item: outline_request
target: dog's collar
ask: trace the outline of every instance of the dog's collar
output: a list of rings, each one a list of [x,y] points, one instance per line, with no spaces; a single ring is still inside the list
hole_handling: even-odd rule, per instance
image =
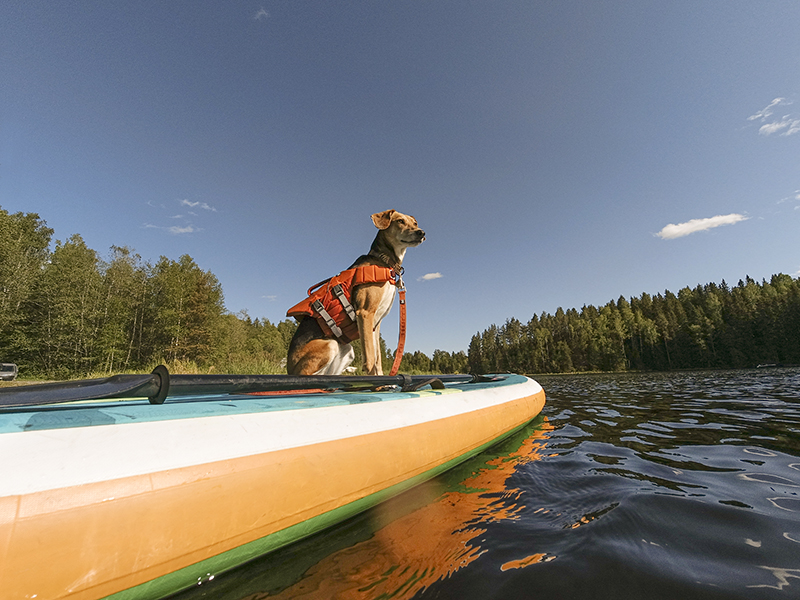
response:
[[[390,257],[383,253],[379,253],[376,257],[381,260],[384,264],[395,272],[398,276],[402,276],[404,270],[400,263],[393,261]]]

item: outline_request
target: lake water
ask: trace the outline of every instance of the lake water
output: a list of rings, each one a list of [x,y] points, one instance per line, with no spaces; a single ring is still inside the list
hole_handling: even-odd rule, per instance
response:
[[[706,371],[657,374],[600,374],[539,377],[549,399],[541,417],[516,435],[460,467],[334,529],[263,558],[178,596],[184,600],[203,598],[246,600],[316,598],[381,599],[389,598],[490,599],[723,599],[800,598],[800,368]]]

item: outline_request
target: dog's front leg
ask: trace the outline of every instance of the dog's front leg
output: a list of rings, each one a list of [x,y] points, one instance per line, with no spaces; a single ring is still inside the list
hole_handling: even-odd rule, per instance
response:
[[[374,330],[373,340],[375,355],[374,353],[375,361],[375,367],[376,375],[383,375],[382,364],[381,348],[380,343],[380,321],[375,325]]]
[[[373,311],[361,309],[356,312],[360,337],[362,341],[363,359],[363,368],[366,374],[373,375],[377,375],[376,364],[375,337],[373,334],[375,323],[375,315]]]

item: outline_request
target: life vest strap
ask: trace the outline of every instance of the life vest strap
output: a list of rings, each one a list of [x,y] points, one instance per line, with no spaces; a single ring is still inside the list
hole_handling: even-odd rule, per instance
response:
[[[332,289],[334,294],[342,305],[349,318],[354,322],[356,322],[356,314],[354,309],[344,292],[341,285],[337,284]]]
[[[312,309],[323,319],[332,332],[337,338],[341,338],[343,333],[342,331],[325,308],[320,300],[315,300],[311,305]]]

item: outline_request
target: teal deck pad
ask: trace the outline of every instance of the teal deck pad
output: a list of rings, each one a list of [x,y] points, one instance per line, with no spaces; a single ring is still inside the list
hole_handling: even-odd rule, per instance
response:
[[[185,397],[170,397],[163,405],[153,405],[143,398],[112,400],[94,400],[36,407],[0,409],[0,434],[9,433],[144,422],[185,419],[306,409],[400,400],[428,396],[435,402],[435,396],[518,384],[525,379],[521,376],[510,376],[491,382],[450,384],[443,390],[426,389],[415,392],[370,392],[366,391],[284,395],[220,394]]]

